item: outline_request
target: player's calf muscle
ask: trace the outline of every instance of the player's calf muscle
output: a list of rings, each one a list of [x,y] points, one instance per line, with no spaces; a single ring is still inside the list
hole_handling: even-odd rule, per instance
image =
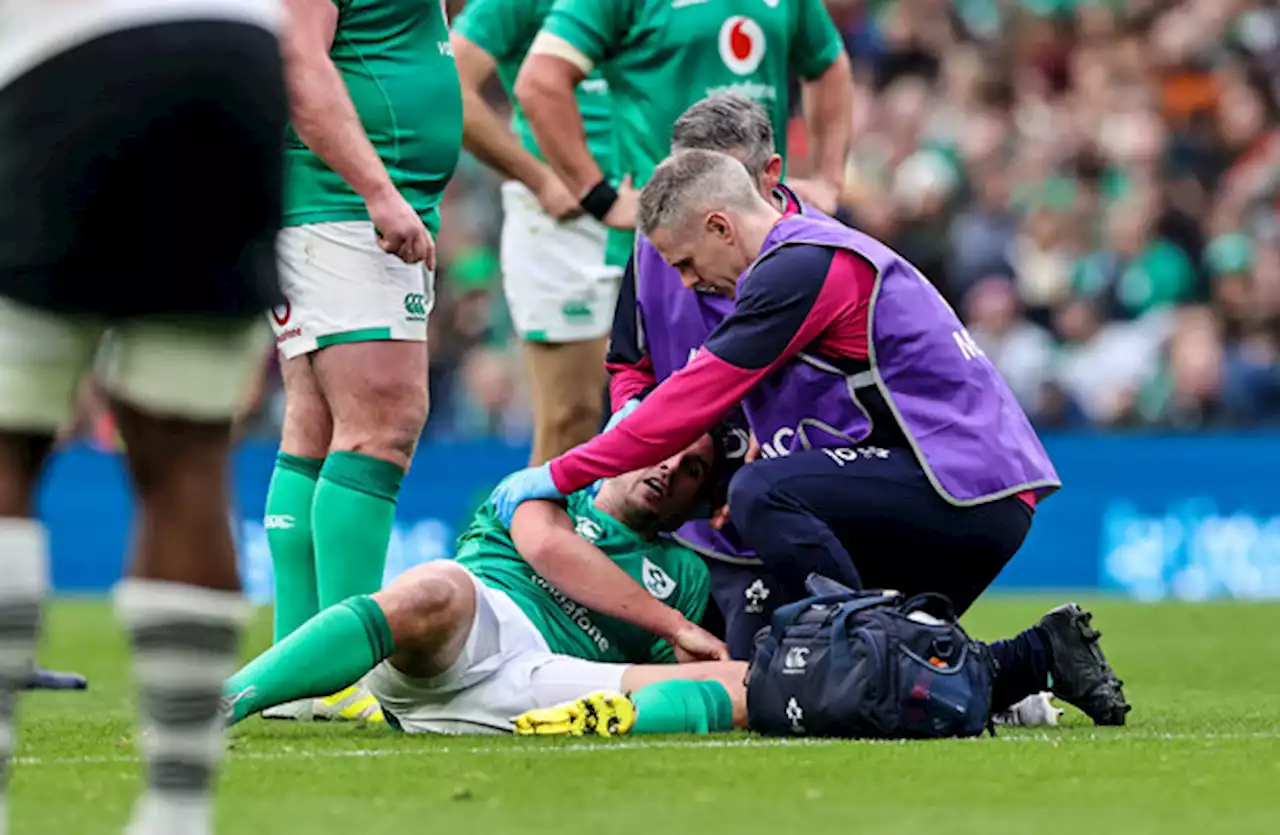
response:
[[[746,693],[747,664],[743,662],[701,662],[675,665],[638,665],[627,668],[622,679],[623,690],[632,694],[645,687],[659,682],[673,680],[706,681],[717,681],[726,689],[732,702],[734,728],[747,728]]]

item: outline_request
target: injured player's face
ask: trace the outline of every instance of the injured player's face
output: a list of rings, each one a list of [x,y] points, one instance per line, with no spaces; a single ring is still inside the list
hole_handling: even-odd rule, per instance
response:
[[[609,480],[602,486],[599,498],[603,509],[638,532],[649,533],[673,529],[685,520],[704,497],[713,470],[715,447],[710,435],[703,435],[700,439],[680,453],[652,467],[627,473]]]

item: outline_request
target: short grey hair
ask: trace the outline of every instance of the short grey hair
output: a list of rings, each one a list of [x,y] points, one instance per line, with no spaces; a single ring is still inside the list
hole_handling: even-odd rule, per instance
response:
[[[641,193],[637,217],[637,227],[642,234],[650,237],[658,229],[674,229],[689,222],[691,214],[720,210],[747,210],[762,202],[754,182],[741,162],[721,152],[694,149],[677,153],[659,165]]]
[[[768,112],[758,103],[739,94],[729,93],[715,95],[701,100],[690,107],[678,118],[672,129],[671,148],[673,153],[693,149],[697,149],[742,154],[744,165],[752,176],[759,177],[776,149],[772,123]]]

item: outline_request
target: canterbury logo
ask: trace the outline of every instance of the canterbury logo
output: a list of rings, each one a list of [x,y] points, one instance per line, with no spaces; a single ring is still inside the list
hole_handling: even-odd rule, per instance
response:
[[[411,293],[404,296],[404,306],[405,312],[411,316],[422,317],[426,315],[426,299],[425,294],[419,293]]]
[[[792,647],[788,651],[784,659],[784,674],[796,674],[803,673],[807,667],[807,658],[811,650],[806,647]]]
[[[285,514],[271,514],[264,517],[264,528],[268,530],[276,529],[279,530],[287,530],[295,528],[295,520],[294,516]]]

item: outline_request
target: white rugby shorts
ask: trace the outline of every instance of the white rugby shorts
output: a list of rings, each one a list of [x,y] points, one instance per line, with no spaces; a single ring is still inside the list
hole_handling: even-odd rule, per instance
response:
[[[64,426],[72,415],[81,379],[93,372],[105,390],[118,399],[154,415],[202,421],[218,421],[231,419],[246,401],[252,381],[266,355],[270,335],[258,317],[226,321],[211,320],[205,323],[138,320],[110,325],[94,317],[49,312],[0,298],[0,429],[51,435]]]
[[[504,292],[515,328],[524,340],[553,343],[574,342],[602,338],[610,333],[623,269],[605,264],[606,227],[594,218],[586,215],[561,223],[546,215],[532,193],[519,181],[508,181],[501,186],[504,218],[501,240],[501,262]]]
[[[513,732],[515,718],[529,710],[554,706],[602,690],[619,691],[627,665],[593,662],[551,653],[543,637],[525,614],[505,593],[487,587],[472,575],[476,596],[476,611],[465,646],[457,662],[443,674],[429,679],[407,677],[386,660],[368,674],[363,682],[406,733],[497,734]]]
[[[427,319],[434,305],[434,276],[420,264],[408,264],[379,247],[371,220],[317,223],[284,228],[279,235],[277,245],[281,288],[287,301],[269,314],[278,350],[288,360],[336,344],[372,341],[427,341]]]

